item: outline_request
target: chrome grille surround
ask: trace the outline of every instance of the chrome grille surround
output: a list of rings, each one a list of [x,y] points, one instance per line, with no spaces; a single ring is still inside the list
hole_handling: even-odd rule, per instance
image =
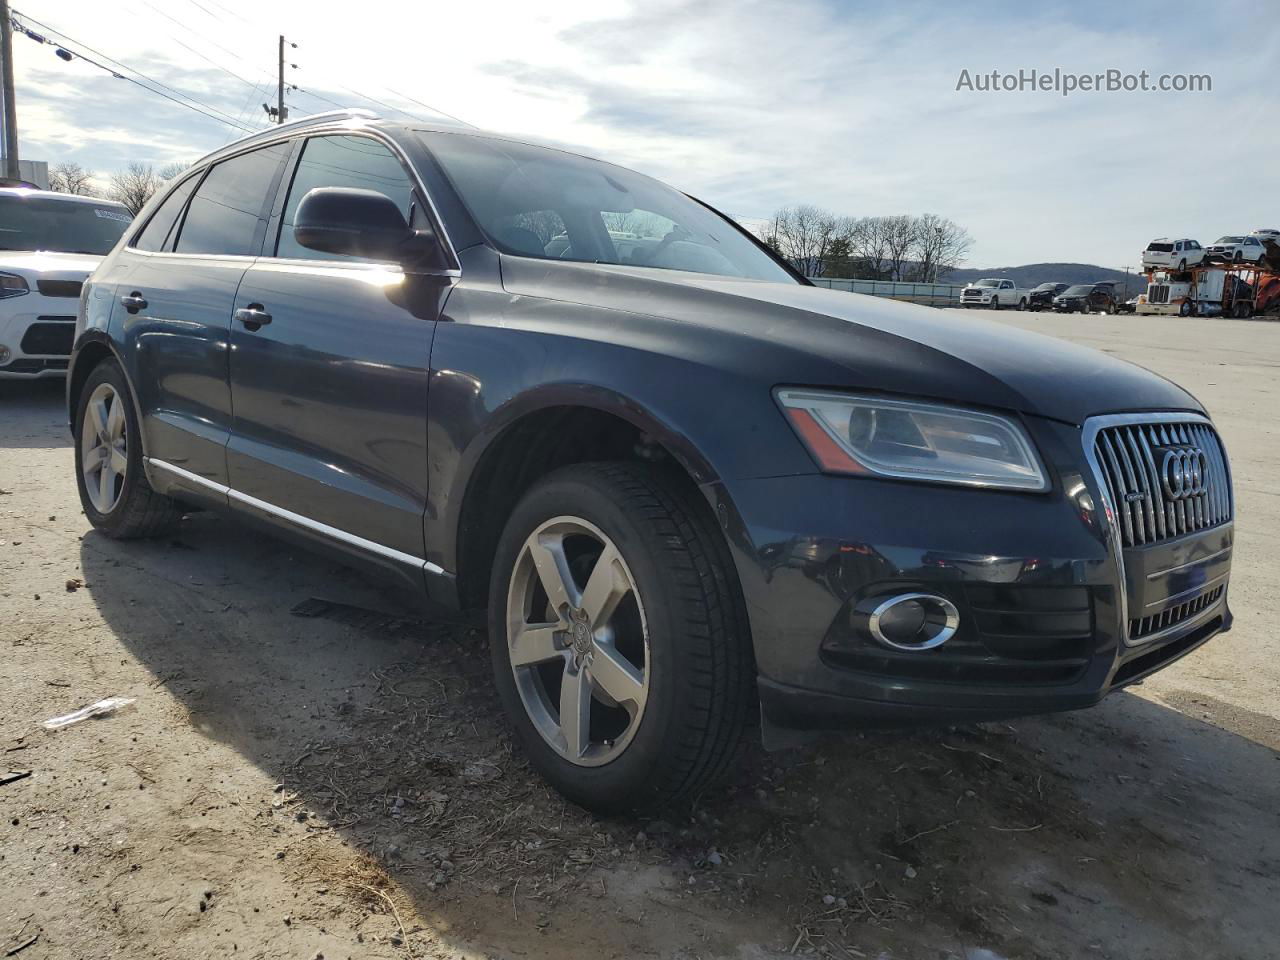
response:
[[[1103,501],[1107,538],[1117,570],[1121,628],[1126,646],[1146,644],[1179,630],[1188,629],[1217,615],[1225,602],[1226,590],[1217,593],[1200,610],[1161,629],[1152,630],[1141,620],[1129,620],[1124,557],[1125,549],[1137,548],[1233,522],[1234,501],[1228,457],[1209,418],[1193,413],[1141,413],[1097,416],[1086,420],[1082,433],[1082,446]],[[1192,496],[1172,497],[1160,471],[1169,448],[1179,448],[1195,447],[1204,452],[1204,491]],[[1159,462],[1156,458],[1156,449],[1163,451]],[[1146,498],[1129,496],[1140,493]]]

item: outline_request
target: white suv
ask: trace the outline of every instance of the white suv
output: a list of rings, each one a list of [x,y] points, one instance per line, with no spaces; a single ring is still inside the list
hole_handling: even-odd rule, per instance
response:
[[[1240,236],[1223,236],[1205,249],[1209,258],[1226,262],[1259,262],[1265,256],[1265,248],[1259,236],[1254,235]]]
[[[73,340],[77,307],[83,283],[124,232],[133,218],[125,207],[112,201],[20,188],[0,188],[0,379],[52,377],[64,377]]]
[[[1192,239],[1181,239],[1159,238],[1150,243],[1142,255],[1142,266],[1182,271],[1199,263],[1204,259],[1205,251],[1197,241]]]

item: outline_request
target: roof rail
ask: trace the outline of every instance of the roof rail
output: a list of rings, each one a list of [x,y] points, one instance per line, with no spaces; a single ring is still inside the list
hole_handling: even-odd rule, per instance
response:
[[[381,119],[380,115],[373,111],[362,108],[344,108],[335,110],[312,114],[272,126],[268,131],[277,131],[282,128],[287,128],[308,125],[323,121],[339,119],[365,119],[372,120]]]
[[[375,120],[382,119],[378,113],[362,108],[344,108],[305,116],[279,124],[275,124],[251,133],[208,154],[205,159],[221,155],[241,148],[256,141],[273,138],[281,131],[287,132],[292,129],[303,128],[329,121],[346,119],[355,120]]]

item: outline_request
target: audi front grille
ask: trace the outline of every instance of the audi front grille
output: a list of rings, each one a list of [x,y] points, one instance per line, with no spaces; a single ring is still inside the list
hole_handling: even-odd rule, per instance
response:
[[[1189,419],[1153,422],[1137,422],[1106,426],[1096,432],[1093,455],[1114,511],[1123,546],[1127,548],[1163,541],[1225,523],[1232,518],[1232,495],[1225,455],[1215,430],[1205,421]]]

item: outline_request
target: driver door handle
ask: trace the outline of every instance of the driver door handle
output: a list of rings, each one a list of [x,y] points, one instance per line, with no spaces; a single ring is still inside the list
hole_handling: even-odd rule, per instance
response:
[[[247,307],[238,309],[234,313],[234,318],[250,331],[255,331],[272,322],[272,316],[266,312],[261,304],[251,304]]]

